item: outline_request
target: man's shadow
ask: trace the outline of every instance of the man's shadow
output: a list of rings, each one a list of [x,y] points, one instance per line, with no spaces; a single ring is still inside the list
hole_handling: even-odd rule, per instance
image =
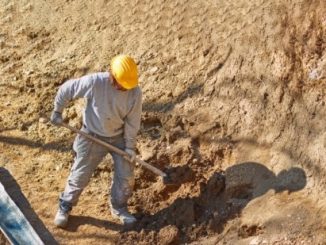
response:
[[[10,197],[19,208],[34,229],[35,231],[44,243],[45,244],[58,244],[58,243],[35,212],[31,206],[29,202],[23,194],[19,185],[10,173],[9,171],[2,167],[0,167],[0,181],[4,187],[6,191]]]
[[[221,233],[227,221],[236,217],[249,202],[254,199],[265,194],[269,190],[274,189],[277,194],[284,191],[293,192],[298,191],[304,188],[306,184],[306,175],[303,169],[295,167],[282,171],[276,175],[263,164],[252,162],[246,162],[230,166],[224,173],[215,171],[207,181],[200,184],[200,195],[196,197],[180,198],[176,199],[170,206],[154,214],[139,214],[139,222],[135,230],[140,231],[141,229],[158,231],[164,227],[171,225],[178,227],[180,234],[180,242],[186,242],[194,239],[198,236],[205,235],[210,232]],[[192,237],[187,237],[187,234],[192,234]]]
[[[88,216],[84,216],[70,215],[69,219],[69,223],[67,227],[64,229],[70,232],[76,232],[80,226],[88,224],[96,227],[104,228],[107,230],[121,231],[124,229],[123,225],[109,221],[102,219],[95,218]]]

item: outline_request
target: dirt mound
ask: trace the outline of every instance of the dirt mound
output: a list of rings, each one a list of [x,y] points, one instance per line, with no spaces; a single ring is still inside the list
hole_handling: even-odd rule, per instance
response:
[[[325,1],[317,0],[296,2],[275,0],[189,1],[184,0],[146,1],[48,1],[0,1],[0,106],[0,166],[8,169],[35,211],[60,244],[87,244],[91,242],[99,244],[177,244],[182,243],[207,244],[294,244],[298,242],[318,244],[325,241],[325,178],[324,164],[326,157],[325,103],[326,99],[326,57],[325,48],[326,32]],[[73,157],[71,146],[75,136],[67,130],[54,127],[39,118],[49,116],[52,109],[54,96],[59,86],[69,78],[107,69],[110,58],[119,53],[128,53],[138,61],[143,98],[142,123],[138,141],[138,152],[145,160],[170,174],[176,186],[165,186],[157,176],[142,168],[136,169],[136,188],[129,207],[139,220],[138,227],[128,231],[114,222],[108,211],[108,183],[111,179],[112,166],[110,158],[106,158],[98,168],[72,214],[71,223],[67,230],[58,230],[51,223],[57,207],[58,194],[63,188]],[[74,127],[80,127],[81,110],[85,101],[78,101],[70,104],[64,113],[65,121]]]
[[[166,208],[161,209],[153,214],[138,210],[137,216],[139,223],[135,230],[139,233],[133,233],[133,239],[140,242],[144,239],[149,243],[160,243],[160,233],[166,234],[171,229],[171,236],[177,232],[180,242],[185,242],[198,239],[200,237],[214,234],[222,231],[227,222],[237,217],[249,202],[265,194],[272,189],[278,193],[286,191],[289,193],[301,190],[306,186],[306,176],[304,171],[299,168],[292,168],[286,171],[282,171],[277,176],[265,166],[261,164],[252,162],[246,162],[229,167],[224,173],[214,172],[207,181],[200,181],[193,179],[192,183],[198,183],[198,189],[192,187],[192,192],[188,192],[185,197],[178,197],[173,202],[168,204]],[[149,190],[146,191],[153,203],[160,201],[160,208],[166,198],[160,198],[160,196],[168,196],[168,193],[173,196],[179,195],[183,191],[174,187],[161,187],[160,192],[156,189],[153,193]],[[263,229],[261,224],[250,225],[244,224],[238,229],[238,237],[245,238],[263,233]],[[121,239],[121,243],[128,242],[129,236],[127,232]],[[151,208],[146,208],[146,210],[151,210]],[[141,234],[140,237],[135,234]]]

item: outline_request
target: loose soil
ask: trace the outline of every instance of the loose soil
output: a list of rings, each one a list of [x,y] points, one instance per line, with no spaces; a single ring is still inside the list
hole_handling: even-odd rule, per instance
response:
[[[325,0],[295,1],[267,0],[192,1],[182,0],[107,1],[44,0],[18,1],[1,0],[0,5],[0,179],[7,187],[22,209],[29,209],[32,225],[41,232],[46,244],[55,244],[54,239],[61,244],[325,244],[326,197],[325,193],[326,119],[326,4]],[[72,213],[69,226],[66,230],[56,228],[53,224],[59,193],[63,190],[73,159],[72,145],[75,135],[67,130],[53,126],[43,119],[51,114],[54,97],[60,85],[68,79],[108,69],[110,58],[119,53],[128,53],[137,59],[143,96],[142,126],[138,138],[138,154],[146,161],[171,174],[176,186],[165,186],[159,177],[137,166],[135,191],[130,201],[130,210],[140,220],[135,228],[127,229],[111,217],[107,203],[113,162],[109,156],[101,163]],[[79,129],[84,101],[71,102],[64,114],[66,122]],[[0,244],[6,244],[4,237],[0,236]]]

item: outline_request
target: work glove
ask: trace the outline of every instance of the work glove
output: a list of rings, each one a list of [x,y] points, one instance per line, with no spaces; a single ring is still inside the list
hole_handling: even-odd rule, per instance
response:
[[[61,126],[59,125],[63,122],[62,113],[55,111],[53,111],[51,115],[50,122],[51,120],[51,123],[57,126]]]
[[[126,148],[125,151],[129,156],[130,160],[130,162],[134,163],[136,158],[136,154],[134,150],[132,149]]]

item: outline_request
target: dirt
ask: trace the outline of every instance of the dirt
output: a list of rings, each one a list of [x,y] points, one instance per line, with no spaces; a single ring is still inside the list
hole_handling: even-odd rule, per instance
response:
[[[321,0],[301,1],[262,0],[196,1],[177,0],[113,1],[104,0],[12,1],[2,0],[0,4],[0,168],[15,180],[14,187],[22,193],[27,207],[34,209],[32,223],[36,230],[49,230],[47,244],[53,243],[49,234],[60,244],[230,244],[325,244],[326,199],[325,194],[326,126],[325,122],[326,112],[326,2]],[[94,72],[107,70],[110,58],[119,53],[127,53],[136,58],[140,71],[140,84],[143,90],[143,114],[137,149],[142,159],[171,174],[176,186],[165,186],[159,177],[140,167],[136,171],[136,189],[130,201],[130,210],[140,220],[134,229],[126,229],[111,217],[107,202],[110,193],[108,189],[112,171],[112,161],[109,156],[101,163],[72,213],[67,230],[57,229],[53,224],[59,194],[63,189],[73,160],[72,145],[75,135],[65,129],[54,127],[41,118],[49,116],[53,107],[53,100],[59,86],[67,79]],[[81,111],[84,101],[74,101],[64,112],[65,121],[76,128],[80,127]],[[0,243],[5,243],[3,236]]]

